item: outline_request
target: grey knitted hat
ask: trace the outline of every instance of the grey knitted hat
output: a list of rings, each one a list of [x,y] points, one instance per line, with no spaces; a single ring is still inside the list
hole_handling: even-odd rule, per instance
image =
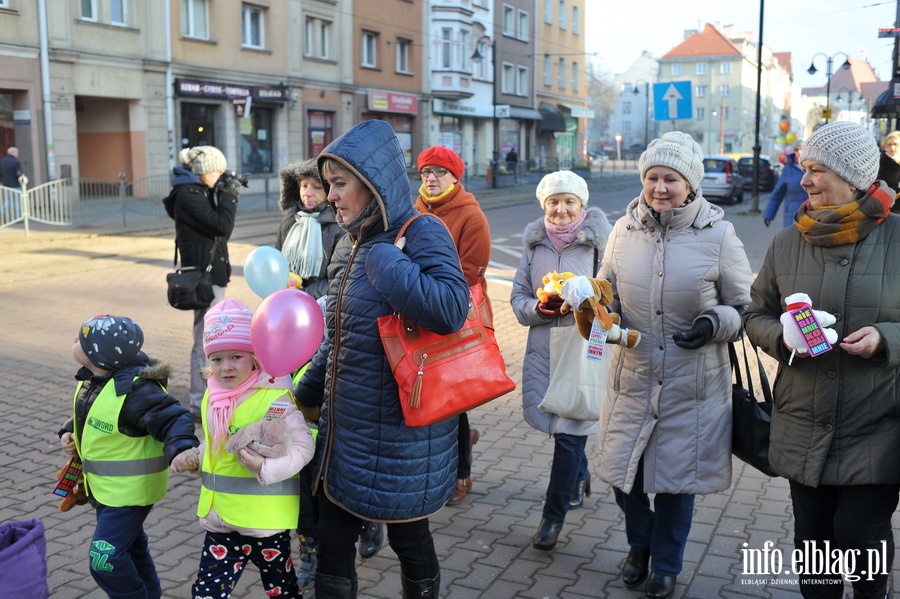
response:
[[[85,321],[82,325],[78,337],[82,349],[92,364],[101,369],[109,371],[113,371],[134,361],[140,351],[144,341],[144,336],[141,328],[131,318],[108,315],[99,315]]]
[[[197,175],[217,172],[226,170],[227,164],[225,155],[217,148],[213,146],[197,146],[189,149],[187,156],[192,172]],[[181,154],[178,158],[182,159]]]
[[[865,191],[874,183],[877,177],[880,155],[878,147],[872,135],[861,125],[844,121],[839,121],[823,125],[811,134],[802,147],[801,162],[813,161],[821,164],[831,170],[858,190]]]
[[[583,178],[571,171],[565,170],[550,173],[544,176],[539,183],[536,189],[536,196],[542,208],[544,208],[546,200],[553,195],[567,193],[577,196],[581,201],[582,207],[587,206],[589,195],[588,187],[586,182]]]
[[[703,152],[701,148],[688,133],[673,131],[664,134],[658,139],[651,141],[646,151],[642,153],[639,162],[639,170],[642,182],[647,170],[654,166],[665,166],[673,169],[680,173],[687,181],[692,191],[696,191],[704,175],[703,158]]]

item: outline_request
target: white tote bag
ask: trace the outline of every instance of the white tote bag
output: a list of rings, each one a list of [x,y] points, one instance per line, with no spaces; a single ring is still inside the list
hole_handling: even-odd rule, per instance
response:
[[[551,328],[550,345],[550,383],[539,408],[550,413],[573,420],[598,421],[602,400],[606,392],[609,369],[613,357],[608,353],[611,349],[607,345],[601,361],[588,360],[588,341],[581,336],[576,325]]]

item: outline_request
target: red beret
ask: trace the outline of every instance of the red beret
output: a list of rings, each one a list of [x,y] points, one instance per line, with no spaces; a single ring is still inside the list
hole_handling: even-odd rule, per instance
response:
[[[418,158],[418,170],[420,171],[426,166],[435,166],[444,168],[451,172],[457,180],[461,180],[464,169],[464,162],[458,154],[449,148],[442,146],[434,146],[421,152]]]

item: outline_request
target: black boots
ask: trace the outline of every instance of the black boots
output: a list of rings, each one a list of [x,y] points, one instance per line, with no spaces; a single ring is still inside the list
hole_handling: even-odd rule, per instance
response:
[[[590,473],[584,478],[576,481],[572,491],[569,503],[569,509],[573,509],[582,508],[585,496],[591,496]]]
[[[536,549],[546,551],[552,550],[556,545],[563,523],[556,523],[542,518],[538,531],[534,536],[532,540],[532,546]]]
[[[623,565],[622,574],[623,583],[627,588],[632,589],[640,585],[647,579],[649,573],[650,549],[639,549],[631,548]]]
[[[403,599],[413,599],[418,598],[437,599],[440,588],[440,573],[432,579],[426,579],[415,581],[409,579],[402,575],[402,595]]]
[[[676,580],[676,576],[652,572],[647,583],[646,592],[647,599],[665,599],[671,596],[675,590]]]
[[[384,533],[383,524],[378,522],[363,521],[358,544],[357,546],[359,555],[364,558],[368,558],[376,554],[382,548]]]
[[[325,599],[356,599],[358,591],[358,579],[355,577],[351,579],[317,573],[315,580],[315,586],[316,596]]]

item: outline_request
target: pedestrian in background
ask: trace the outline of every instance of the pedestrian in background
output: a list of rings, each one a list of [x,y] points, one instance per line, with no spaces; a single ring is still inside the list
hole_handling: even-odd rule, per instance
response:
[[[900,131],[894,131],[887,135],[884,141],[884,147],[879,156],[879,166],[877,176],[877,180],[884,181],[896,194],[900,193]],[[892,211],[896,212],[900,211],[900,206],[892,207]]]
[[[304,410],[321,408],[314,493],[319,497],[321,539],[316,578],[316,596],[325,599],[349,599],[357,597],[356,543],[363,519],[386,523],[388,542],[399,558],[403,597],[438,597],[441,571],[427,518],[442,508],[453,492],[456,475],[457,419],[453,418],[425,427],[406,427],[395,380],[380,340],[377,317],[401,312],[425,329],[446,335],[462,327],[467,313],[469,293],[454,244],[444,225],[429,217],[412,221],[402,240],[394,243],[400,229],[414,214],[403,151],[393,129],[382,120],[369,120],[359,123],[327,146],[316,160],[339,224],[347,234],[340,240],[328,269],[327,334],[297,386],[297,398]]]
[[[551,376],[551,332],[558,327],[573,327],[575,323],[572,313],[561,315],[562,298],[554,295],[545,303],[535,298],[535,290],[544,286],[543,277],[551,272],[569,272],[590,277],[596,275],[611,227],[603,211],[598,208],[588,208],[589,191],[585,180],[571,171],[558,171],[544,176],[536,188],[536,195],[545,215],[526,226],[523,235],[524,249],[514,280],[510,299],[513,311],[519,323],[529,328],[523,367],[522,395],[524,419],[534,429],[553,437],[554,448],[549,481],[540,525],[532,540],[532,547],[547,552],[555,547],[568,510],[582,505],[585,494],[590,495],[590,477],[585,449],[588,436],[597,433],[597,422],[570,419],[544,411],[539,406],[547,392]]]
[[[511,173],[515,176],[516,183],[518,183],[519,174],[518,171],[518,154],[515,146],[513,146],[506,155],[505,159],[506,161],[507,167]]]
[[[876,180],[880,152],[867,128],[848,122],[833,122],[821,127],[805,141],[801,158],[805,174],[801,182],[810,199],[796,215],[796,225],[779,232],[770,245],[751,291],[752,301],[744,317],[749,338],[777,361],[769,456],[772,469],[789,480],[794,519],[794,543],[798,551],[813,545],[821,550],[828,543],[844,552],[883,556],[878,571],[862,574],[863,563],[858,561],[853,590],[855,598],[883,598],[888,591],[888,579],[895,553],[891,519],[900,498],[900,422],[897,416],[897,398],[900,393],[900,269],[900,217],[889,213],[895,194],[885,183]],[[810,296],[813,308],[834,314],[839,342],[829,351],[810,358],[806,347],[791,347],[781,318],[787,309],[785,298],[799,292]],[[819,571],[798,572],[802,597],[839,599],[843,594],[842,574]]]
[[[16,147],[9,147],[7,150],[7,155],[0,160],[0,185],[14,189],[21,189],[19,178],[23,173],[22,166],[18,158],[19,152]]]
[[[150,359],[142,350],[144,339],[143,330],[131,318],[100,314],[87,320],[81,325],[72,348],[72,357],[81,367],[75,375],[77,383],[72,417],[58,433],[64,454],[80,457],[83,466],[84,488],[96,513],[96,524],[90,547],[90,574],[100,588],[110,599],[162,598],[162,590],[143,524],[152,509],[167,494],[169,465],[175,470],[189,469],[196,459],[197,439],[191,414],[165,390],[169,366]]]
[[[669,597],[674,591],[692,521],[695,495],[721,492],[731,486],[731,401],[732,375],[727,345],[741,335],[741,314],[749,301],[749,290],[753,277],[744,249],[730,222],[724,220],[724,211],[702,197],[703,150],[687,133],[672,131],[651,142],[638,163],[643,189],[616,223],[607,243],[598,277],[610,281],[615,299],[609,309],[620,314],[622,327],[641,331],[642,343],[626,351],[620,345],[614,349],[609,388],[601,408],[596,460],[599,477],[613,486],[616,502],[624,513],[626,537],[630,549],[622,570],[623,583],[629,588],[638,588],[646,579],[646,597],[653,599]],[[568,297],[569,283],[563,287],[563,297],[575,307],[586,298]]]
[[[487,292],[487,282],[484,275],[490,259],[491,239],[488,221],[475,196],[466,190],[460,181],[464,171],[464,163],[461,157],[451,149],[441,146],[435,146],[422,152],[418,159],[418,168],[422,181],[415,207],[418,211],[438,216],[448,228],[457,250],[464,275],[469,286],[481,284],[489,311],[491,310]],[[472,462],[472,450],[479,437],[478,430],[470,427],[468,414],[464,412],[459,416],[458,437],[458,460],[456,485],[447,505],[456,505],[465,499],[472,486],[471,472]]]
[[[798,164],[796,151],[792,145],[786,151],[786,160],[782,171],[763,212],[764,223],[767,228],[774,219],[779,208],[783,202],[783,227],[793,226],[795,214],[801,205],[808,197],[800,183],[804,173]]]
[[[227,243],[234,228],[235,216],[241,184],[232,171],[227,173],[227,162],[223,152],[212,146],[198,146],[182,150],[179,154],[180,165],[173,168],[172,188],[164,203],[167,213],[175,222],[175,244],[180,257],[180,268],[190,267],[203,271],[209,265],[212,251],[212,288],[214,293],[213,306],[224,298],[231,271]],[[195,309],[193,324],[193,344],[190,357],[190,406],[196,420],[200,418],[200,403],[206,390],[206,383],[203,373],[207,364],[203,348],[203,331],[206,309]]]

